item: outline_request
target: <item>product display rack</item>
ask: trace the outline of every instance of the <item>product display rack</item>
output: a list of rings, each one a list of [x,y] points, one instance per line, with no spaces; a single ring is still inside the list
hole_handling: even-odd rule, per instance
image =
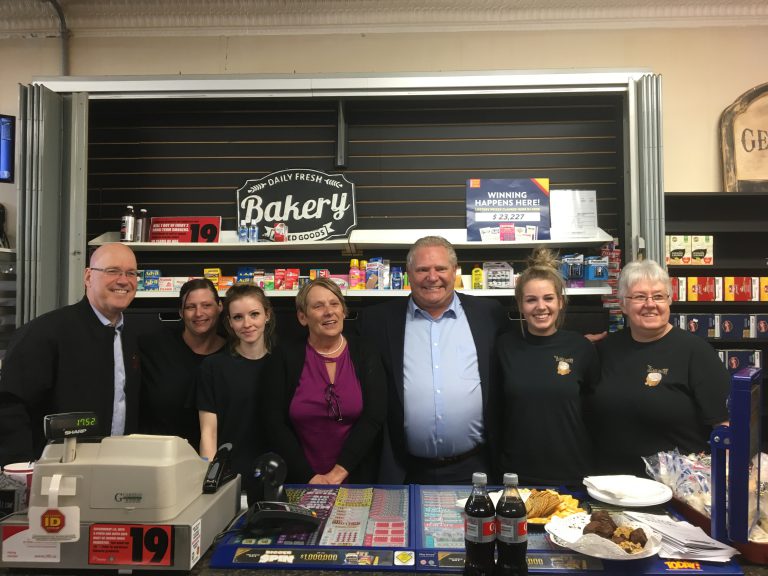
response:
[[[666,235],[679,234],[695,234],[710,235],[714,236],[713,265],[668,265],[669,276],[768,276],[768,195],[756,193],[667,193],[665,197],[665,231]],[[768,301],[725,301],[689,302],[673,302],[672,313],[696,313],[768,314]],[[763,360],[768,362],[768,340],[752,339],[708,339],[715,349],[749,349],[762,350]],[[767,445],[765,432],[767,428],[764,415],[762,446]],[[764,382],[766,373],[763,369]]]
[[[415,229],[395,231],[385,230],[353,230],[348,239],[317,242],[276,242],[238,243],[235,231],[221,231],[221,243],[167,243],[135,242],[125,243],[136,252],[225,251],[269,251],[273,252],[306,250],[339,250],[348,255],[359,254],[361,250],[402,249],[408,248],[419,238],[428,234],[441,236],[449,240],[457,250],[525,249],[530,250],[539,245],[548,245],[556,248],[598,246],[614,239],[601,229],[594,237],[567,240],[548,240],[536,242],[467,242],[465,229],[445,229],[433,230]],[[346,290],[344,296],[358,298],[373,298],[407,296],[410,290]],[[584,296],[610,294],[610,289],[607,285],[599,286],[568,288],[567,294]],[[514,296],[514,290],[496,289],[473,290],[465,289],[461,291],[481,296],[504,297]],[[178,291],[139,291],[136,298],[178,298]],[[119,232],[110,232],[101,235],[89,242],[89,246],[95,247],[106,243],[119,241]],[[297,290],[275,290],[266,292],[269,297],[295,297]],[[219,294],[224,295],[226,291],[222,290]]]

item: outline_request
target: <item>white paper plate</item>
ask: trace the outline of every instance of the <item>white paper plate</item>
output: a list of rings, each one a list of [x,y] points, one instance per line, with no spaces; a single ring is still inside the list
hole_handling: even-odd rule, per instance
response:
[[[582,554],[608,560],[617,560],[622,561],[643,559],[657,554],[661,547],[661,536],[646,525],[633,521],[621,515],[611,515],[619,526],[628,525],[634,528],[643,528],[649,540],[642,551],[634,554],[629,554],[611,541],[594,534],[582,535],[583,528],[590,520],[590,514],[584,513],[579,513],[565,518],[555,518],[545,526],[545,530],[556,545],[573,550]]]
[[[673,493],[671,488],[659,482],[649,479],[639,478],[635,478],[632,482],[633,491],[635,495],[630,497],[623,497],[619,498],[614,495],[606,493],[589,486],[587,486],[587,491],[590,496],[599,501],[613,505],[625,507],[642,507],[658,505],[668,502],[672,498]]]

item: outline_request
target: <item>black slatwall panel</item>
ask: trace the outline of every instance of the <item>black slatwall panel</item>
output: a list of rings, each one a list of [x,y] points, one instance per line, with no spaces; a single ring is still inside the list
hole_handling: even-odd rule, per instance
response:
[[[469,178],[550,177],[551,188],[595,189],[598,197],[599,226],[623,241],[623,95],[581,95],[358,99],[344,101],[347,130],[347,163],[341,170],[335,167],[338,100],[330,99],[91,100],[89,118],[88,239],[117,229],[125,204],[147,208],[151,216],[222,215],[224,229],[235,229],[235,192],[245,181],[285,168],[310,168],[332,173],[343,172],[356,186],[358,225],[360,229],[437,228],[465,227],[465,181]],[[167,275],[200,274],[204,266],[221,266],[225,274],[233,274],[239,265],[307,268],[322,265],[336,272],[348,271],[348,259],[337,250],[304,252],[140,252],[140,265],[159,268]],[[520,265],[528,251],[506,247],[502,250],[460,251],[460,263],[466,270],[476,261],[501,259]],[[400,264],[404,259],[404,250],[376,252]]]

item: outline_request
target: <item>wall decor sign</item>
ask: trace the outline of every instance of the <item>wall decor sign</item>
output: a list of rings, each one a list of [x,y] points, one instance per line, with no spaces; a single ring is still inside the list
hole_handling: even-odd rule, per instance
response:
[[[525,178],[523,179],[468,179],[466,186],[466,220],[468,241],[508,241],[527,242],[550,239],[550,221],[549,178]]]
[[[721,147],[723,162],[723,174],[724,188],[726,192],[768,192],[768,83],[750,89],[744,93],[722,113],[720,123]]]
[[[149,241],[153,243],[215,243],[219,241],[219,235],[221,227],[221,217],[216,216],[208,217],[152,217],[150,221]]]
[[[285,241],[319,241],[347,237],[352,229],[357,226],[354,185],[341,174],[331,174],[309,169],[287,169],[271,173],[261,178],[247,180],[237,191],[237,220],[239,226],[258,226],[260,240],[275,241],[275,226],[279,224],[287,226],[288,233]]]

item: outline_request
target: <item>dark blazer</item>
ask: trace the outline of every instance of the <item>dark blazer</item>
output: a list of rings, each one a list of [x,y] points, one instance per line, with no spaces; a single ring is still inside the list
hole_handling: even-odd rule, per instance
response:
[[[102,435],[110,435],[114,395],[114,330],[103,325],[85,297],[79,302],[47,313],[27,323],[15,333],[3,363],[0,381],[0,463],[38,459],[45,444],[43,432],[43,417],[48,414],[76,411],[94,411],[100,420]],[[126,375],[126,434],[137,431],[140,382],[140,369],[136,341],[126,321],[121,337]]]
[[[265,370],[264,388],[262,411],[266,431],[268,448],[281,456],[286,462],[288,470],[286,482],[306,483],[315,475],[306,458],[302,447],[289,418],[289,409],[305,364],[306,348],[306,339],[296,341],[282,342],[272,353]],[[349,472],[346,483],[372,483],[376,481],[381,443],[381,434],[386,412],[386,385],[380,357],[370,345],[355,335],[351,335],[347,340],[351,358],[362,391],[363,411],[347,437],[337,462]]]
[[[358,328],[362,335],[374,342],[381,353],[388,386],[388,408],[379,481],[383,483],[402,484],[405,480],[407,465],[407,452],[404,429],[404,386],[403,363],[406,315],[409,298],[400,298],[362,309],[358,319]],[[496,335],[504,329],[505,313],[498,300],[457,293],[467,318],[477,352],[483,402],[483,412],[487,443],[495,442],[495,413],[489,407],[494,345]]]

